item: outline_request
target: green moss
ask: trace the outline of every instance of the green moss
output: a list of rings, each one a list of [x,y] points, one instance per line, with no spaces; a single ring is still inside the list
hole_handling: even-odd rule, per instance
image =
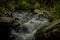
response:
[[[54,19],[60,19],[60,1],[56,1],[58,2],[54,2],[54,7],[52,8],[50,8],[51,16],[53,16]]]
[[[34,9],[32,8],[37,9],[43,9],[51,11],[50,12],[51,17],[53,17],[53,19],[60,19],[60,0],[9,0],[11,1],[4,0],[6,1],[3,0],[1,1],[0,2],[0,15],[5,15],[6,14],[11,10],[13,12],[17,10],[15,9],[21,9],[26,10],[31,8]]]

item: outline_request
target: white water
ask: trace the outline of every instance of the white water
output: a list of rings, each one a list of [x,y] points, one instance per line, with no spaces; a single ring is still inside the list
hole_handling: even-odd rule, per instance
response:
[[[34,40],[34,34],[36,33],[36,31],[42,27],[45,26],[49,24],[49,19],[46,18],[44,16],[41,16],[44,15],[43,13],[42,15],[39,14],[34,14],[31,12],[29,11],[28,12],[23,12],[22,10],[21,12],[16,12],[14,13],[14,17],[19,19],[19,20],[15,20],[21,24],[19,27],[19,28],[17,28],[18,29],[17,31],[16,30],[12,29],[12,33],[11,33],[12,35],[11,35],[11,38],[13,35],[15,35],[15,40]],[[17,32],[17,31],[19,31]],[[20,29],[19,29],[20,28]]]

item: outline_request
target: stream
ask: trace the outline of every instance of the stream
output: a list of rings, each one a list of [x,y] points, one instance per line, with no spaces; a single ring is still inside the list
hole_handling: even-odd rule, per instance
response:
[[[15,24],[19,23],[20,25],[14,29],[12,29],[11,36],[9,37],[13,38],[14,36],[14,40],[35,40],[34,34],[36,33],[38,29],[43,28],[41,27],[45,26],[49,24],[49,20],[45,15],[44,13],[40,14],[34,13],[29,10],[27,11],[20,11],[22,10],[15,12],[13,13],[13,17],[16,18],[16,22],[18,22],[13,24]]]

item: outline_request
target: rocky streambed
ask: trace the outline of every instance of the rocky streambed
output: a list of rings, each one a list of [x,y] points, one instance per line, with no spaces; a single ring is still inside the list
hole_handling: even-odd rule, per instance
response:
[[[52,23],[47,26],[44,27],[38,30],[35,34],[35,40],[60,40],[60,19],[53,21]]]
[[[39,29],[43,27],[44,26],[48,25],[49,23],[49,19],[45,16],[47,15],[42,12],[37,13],[35,12],[29,11],[31,10],[25,11],[20,11],[22,10],[15,12],[13,14],[14,19],[15,17],[15,22],[13,23],[14,25],[19,23],[21,25],[17,26],[19,25],[15,26],[14,27],[12,30],[11,35],[10,37],[15,39],[13,40],[35,40],[35,36],[34,35],[37,31]]]
[[[35,40],[35,34],[37,34],[37,33],[39,29],[43,28],[44,26],[47,26],[50,23],[50,19],[47,17],[47,14],[45,12],[42,12],[40,10],[37,10],[37,11],[35,10],[35,11],[28,10],[28,11],[22,11],[22,10],[19,10],[19,11],[13,12],[13,17],[12,18],[11,17],[0,17],[1,20],[0,20],[0,23],[3,22],[2,25],[4,25],[5,22],[7,25],[4,26],[7,26],[6,29],[7,29],[7,27],[10,29],[9,31],[11,32],[8,32],[9,33],[9,36],[11,40]],[[11,13],[11,12],[8,12]],[[7,25],[8,25],[8,26]],[[4,27],[3,28],[4,28]]]

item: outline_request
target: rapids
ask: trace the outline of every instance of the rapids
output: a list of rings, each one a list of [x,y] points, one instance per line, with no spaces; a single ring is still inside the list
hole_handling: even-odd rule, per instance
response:
[[[11,34],[13,34],[9,37],[14,37],[14,40],[35,40],[34,37],[34,35],[39,28],[40,30],[40,28],[49,24],[49,19],[47,18],[46,17],[44,13],[40,14],[34,13],[29,10],[30,11],[18,11],[13,13],[13,17],[17,18],[16,19],[16,23],[17,22],[21,25],[19,26],[14,29],[13,28]],[[14,24],[16,24],[15,22]],[[41,12],[40,11],[40,13],[41,13]]]

